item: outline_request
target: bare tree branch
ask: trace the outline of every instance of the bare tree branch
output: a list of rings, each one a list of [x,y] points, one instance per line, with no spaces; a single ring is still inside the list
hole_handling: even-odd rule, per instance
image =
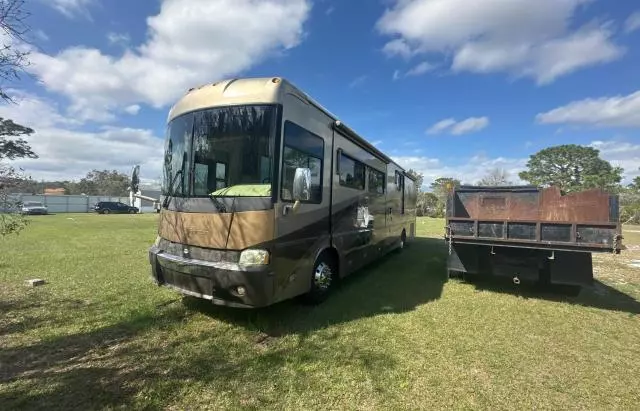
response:
[[[0,35],[2,38],[2,43],[0,46],[0,80],[3,83],[19,80],[22,73],[29,64],[28,56],[30,52],[16,46],[21,43],[26,44],[25,34],[30,31],[30,27],[25,23],[30,13],[24,9],[25,0],[0,0]],[[4,84],[0,84],[0,97],[7,102],[15,103],[13,99],[6,91]]]

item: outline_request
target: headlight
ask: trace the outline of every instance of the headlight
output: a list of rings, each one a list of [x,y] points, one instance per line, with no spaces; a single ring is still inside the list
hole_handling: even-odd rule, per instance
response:
[[[253,249],[244,250],[240,255],[239,262],[240,265],[252,266],[257,265],[265,265],[269,264],[270,257],[269,252],[265,250]]]

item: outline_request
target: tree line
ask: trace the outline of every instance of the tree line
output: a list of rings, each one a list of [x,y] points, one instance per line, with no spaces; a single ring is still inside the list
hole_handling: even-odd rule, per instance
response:
[[[130,177],[126,174],[113,170],[100,170],[94,169],[78,181],[72,181],[68,180],[60,181],[38,181],[28,178],[24,179],[13,188],[15,192],[30,194],[44,194],[46,189],[57,189],[66,195],[82,195],[105,196],[125,196],[129,195]]]
[[[527,184],[539,187],[557,186],[564,194],[591,189],[601,189],[607,192],[619,195],[620,203],[621,222],[626,223],[640,224],[640,177],[636,177],[630,184],[625,185],[621,184],[624,170],[620,167],[615,167],[600,157],[600,152],[596,148],[571,144],[545,148],[530,156],[525,170],[519,173],[518,177]],[[451,188],[461,186],[461,181],[454,177],[441,177],[434,180],[427,191],[422,190],[424,179],[423,175],[413,170],[408,171],[416,180],[416,188],[418,192],[417,213],[421,216],[444,217],[447,196]],[[487,171],[486,175],[472,184],[484,186],[508,186],[513,184],[506,170],[496,168]]]

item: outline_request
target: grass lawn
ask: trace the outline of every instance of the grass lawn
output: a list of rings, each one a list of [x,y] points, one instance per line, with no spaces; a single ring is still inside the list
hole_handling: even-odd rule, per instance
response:
[[[290,302],[255,311],[216,308],[196,299],[183,299],[171,290],[156,287],[150,280],[146,250],[155,238],[157,215],[63,215],[32,217],[32,224],[19,236],[0,240],[0,409],[82,409],[127,408],[200,409],[204,408],[341,409],[491,408],[496,409],[638,409],[640,392],[640,268],[629,267],[630,260],[640,259],[640,228],[628,227],[624,242],[632,248],[619,255],[595,255],[597,285],[574,296],[515,287],[509,283],[446,281],[442,220],[418,219],[418,240],[400,254],[394,254],[349,279],[326,303],[313,308]],[[39,277],[48,283],[31,289],[23,281]]]

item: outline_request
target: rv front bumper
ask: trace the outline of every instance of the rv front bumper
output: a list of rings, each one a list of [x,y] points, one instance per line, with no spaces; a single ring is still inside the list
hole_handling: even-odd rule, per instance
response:
[[[149,257],[153,280],[157,285],[170,287],[184,294],[209,300],[218,305],[249,308],[261,307],[269,305],[273,302],[275,278],[271,271],[269,266],[247,267],[227,262],[213,262],[182,257],[169,254],[154,246],[149,249]]]

